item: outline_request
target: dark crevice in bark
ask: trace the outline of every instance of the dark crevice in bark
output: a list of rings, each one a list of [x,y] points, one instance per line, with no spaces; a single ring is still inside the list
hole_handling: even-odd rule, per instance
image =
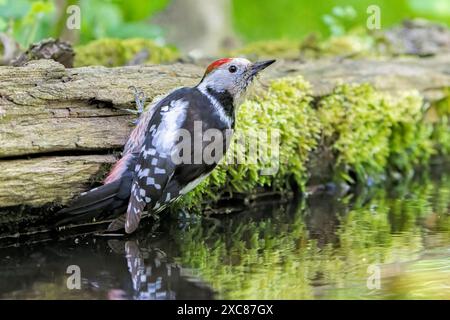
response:
[[[122,148],[110,148],[106,149],[71,149],[45,152],[30,154],[14,156],[6,156],[0,157],[0,161],[4,161],[23,160],[48,157],[62,157],[75,156],[98,155],[102,155],[119,154],[122,150]]]

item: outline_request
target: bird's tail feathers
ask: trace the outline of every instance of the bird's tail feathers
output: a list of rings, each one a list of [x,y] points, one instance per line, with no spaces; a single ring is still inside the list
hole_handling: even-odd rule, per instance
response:
[[[128,201],[130,188],[128,184],[130,179],[120,179],[91,190],[82,194],[71,203],[67,208],[61,210],[57,213],[57,217],[56,227],[71,223],[86,222],[94,218],[107,216],[107,215],[116,213],[116,210],[126,208]]]

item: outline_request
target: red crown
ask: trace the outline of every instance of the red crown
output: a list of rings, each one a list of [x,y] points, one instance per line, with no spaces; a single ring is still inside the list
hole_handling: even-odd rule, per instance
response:
[[[222,65],[227,63],[231,61],[233,59],[231,58],[224,58],[217,60],[211,63],[207,68],[205,72],[205,76],[214,70]]]

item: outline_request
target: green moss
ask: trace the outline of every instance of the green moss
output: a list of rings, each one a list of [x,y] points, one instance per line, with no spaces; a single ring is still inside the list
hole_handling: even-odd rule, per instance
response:
[[[273,40],[267,41],[254,42],[247,45],[242,48],[235,50],[226,54],[229,56],[245,56],[251,59],[255,60],[260,59],[277,57],[278,59],[282,58],[289,59],[294,59],[299,58],[301,42],[300,41],[286,40]]]
[[[425,163],[434,152],[431,136],[432,132],[432,126],[423,122],[423,102],[421,97],[416,91],[404,92],[394,97],[386,93],[378,92],[369,85],[346,85],[338,86],[332,94],[320,101],[319,114],[325,138],[329,140],[337,155],[336,170],[346,180],[353,180],[346,174],[351,168],[360,180],[365,180],[370,177],[375,177],[386,170],[390,166],[404,172],[419,164]]]
[[[306,182],[307,178],[306,165],[310,151],[317,146],[320,130],[320,125],[314,111],[311,107],[312,98],[310,85],[301,77],[296,77],[273,81],[270,85],[267,94],[258,97],[243,104],[237,116],[236,138],[233,142],[238,141],[240,137],[260,137],[266,132],[269,137],[272,132],[279,132],[279,160],[279,169],[274,175],[260,175],[261,170],[267,167],[267,164],[261,163],[259,159],[249,159],[258,162],[253,165],[227,165],[228,175],[232,180],[239,177],[244,178],[245,182],[232,184],[232,187],[239,191],[253,190],[255,184],[279,187],[286,186],[287,177],[292,175],[297,183],[302,187]],[[231,151],[242,151],[237,149],[243,145],[235,143],[231,145]]]
[[[237,124],[236,131],[226,158],[201,185],[183,199],[182,205],[189,208],[198,207],[205,200],[217,200],[224,191],[250,193],[259,187],[263,187],[281,190],[290,188],[289,181],[294,180],[302,191],[309,178],[307,166],[312,151],[319,145],[331,148],[335,157],[334,170],[336,180],[344,180],[351,183],[381,178],[387,171],[394,171],[408,177],[415,167],[426,164],[432,155],[440,153],[448,156],[448,125],[445,117],[435,125],[424,121],[425,108],[422,98],[416,91],[403,92],[393,96],[387,93],[377,91],[369,84],[338,85],[331,95],[321,98],[315,105],[312,98],[310,85],[302,77],[292,77],[273,81],[266,92],[255,96],[242,105],[237,115]],[[271,132],[279,132],[279,166],[274,174],[264,175],[260,174],[268,165],[259,154],[255,159],[244,155],[245,162],[238,164],[232,161],[245,153],[251,138],[266,133],[269,138]],[[242,137],[247,137],[246,144],[238,143]]]
[[[332,37],[323,42],[318,45],[319,52],[318,56],[333,56],[340,55],[365,56],[365,57],[374,55],[376,52],[375,48],[376,46],[376,40],[372,37],[364,33],[354,32],[356,33],[350,33],[342,36],[338,36]]]
[[[450,154],[450,88],[446,89],[447,96],[436,103],[432,106],[436,112],[436,116],[437,118],[434,122],[432,137],[433,142],[435,143],[435,147],[437,151],[440,155],[445,156]]]
[[[261,59],[274,57],[288,59],[316,59],[326,57],[346,56],[357,57],[368,57],[397,56],[399,52],[383,32],[369,31],[366,28],[356,27],[341,35],[334,35],[324,39],[313,33],[300,40],[287,39],[283,40],[269,40],[249,43],[244,47],[231,52],[231,54],[236,56],[243,55],[251,59]]]
[[[245,102],[238,111],[236,124],[236,131],[226,158],[211,175],[208,179],[186,197],[183,201],[183,205],[188,206],[199,203],[200,198],[216,199],[222,191],[239,192],[252,192],[257,186],[265,186],[280,189],[286,188],[289,179],[293,177],[299,186],[304,186],[307,180],[306,164],[310,153],[317,145],[320,133],[320,125],[314,110],[311,106],[312,99],[310,86],[301,76],[273,81],[268,88],[267,92]],[[248,144],[256,141],[261,144],[263,152],[253,157],[248,152]],[[272,141],[271,137],[279,136],[279,158],[274,150],[268,150],[267,143]],[[274,174],[262,175],[261,173],[269,168],[273,169]],[[273,161],[267,161],[270,156],[274,156]],[[239,143],[243,137],[247,143]],[[243,162],[236,163],[238,159],[243,159]]]
[[[172,62],[179,58],[179,54],[175,48],[160,46],[150,40],[144,39],[102,39],[91,42],[86,45],[76,47],[75,50],[76,54],[74,63],[75,67],[94,65],[101,65],[111,67],[124,65],[135,57],[139,53],[144,50],[148,51],[148,56],[144,63],[157,63]]]
[[[366,29],[355,29],[344,35],[330,37],[324,40],[319,39],[316,35],[312,34],[301,41],[291,40],[271,40],[251,43],[239,49],[226,54],[234,56],[245,56],[251,59],[260,59],[278,57],[276,58],[293,59],[305,58],[314,59],[323,57],[344,56],[361,56],[366,57],[370,56],[391,55],[389,48],[382,37],[375,36],[367,33]]]

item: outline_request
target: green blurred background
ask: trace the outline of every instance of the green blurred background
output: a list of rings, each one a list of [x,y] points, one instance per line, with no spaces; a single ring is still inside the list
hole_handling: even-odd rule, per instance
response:
[[[319,0],[315,1],[299,0],[280,0],[276,1],[262,0],[187,0],[183,1],[169,0],[81,0],[77,1],[69,0],[40,1],[20,0],[0,0],[0,32],[10,33],[24,48],[31,43],[51,36],[66,38],[75,44],[84,44],[96,39],[107,38],[146,38],[183,47],[179,42],[195,41],[196,33],[192,32],[192,40],[170,36],[170,28],[189,30],[189,20],[201,20],[209,16],[216,24],[228,25],[225,29],[230,29],[239,44],[255,41],[274,39],[301,39],[313,32],[323,37],[340,34],[356,26],[364,26],[367,16],[366,10],[369,5],[378,5],[381,10],[381,25],[383,29],[408,18],[420,17],[450,25],[450,1],[446,0]],[[68,34],[64,24],[67,18],[66,7],[76,4],[81,8],[81,29]],[[170,10],[175,11],[177,6],[182,7],[184,16],[164,15],[164,11]],[[230,13],[223,18],[214,16],[218,13],[222,15],[224,10]],[[207,31],[212,23],[204,23],[202,27]],[[154,16],[163,15],[154,21]]]

